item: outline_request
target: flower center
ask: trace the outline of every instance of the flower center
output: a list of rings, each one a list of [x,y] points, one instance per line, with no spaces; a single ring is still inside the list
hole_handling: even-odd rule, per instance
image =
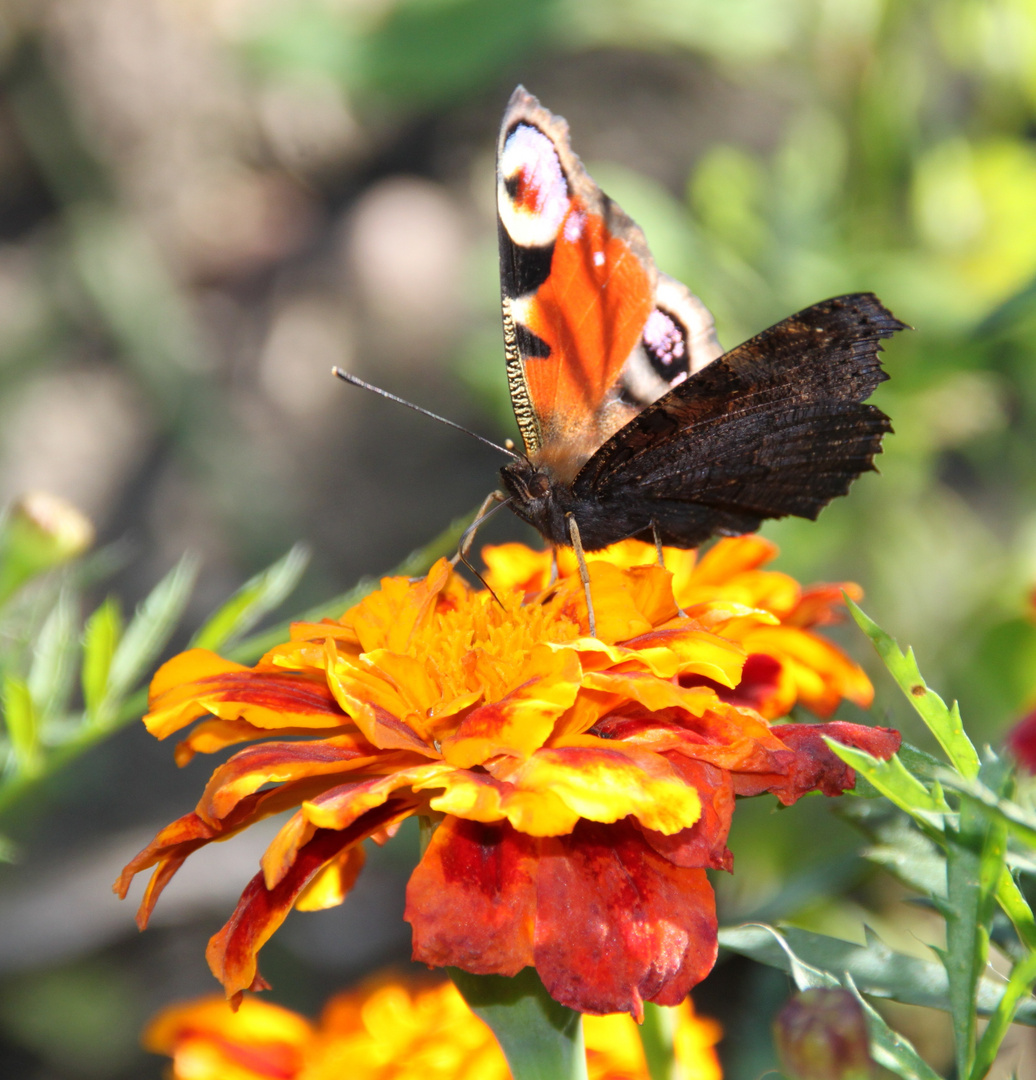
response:
[[[519,592],[501,596],[499,603],[487,592],[471,593],[467,599],[436,611],[422,634],[415,637],[408,651],[411,656],[418,658],[432,670],[443,692],[456,695],[475,690],[484,690],[490,698],[503,686],[513,685],[527,665],[529,655],[537,645],[563,643],[575,640],[580,634],[580,625],[566,613],[563,588],[544,602],[523,603]]]

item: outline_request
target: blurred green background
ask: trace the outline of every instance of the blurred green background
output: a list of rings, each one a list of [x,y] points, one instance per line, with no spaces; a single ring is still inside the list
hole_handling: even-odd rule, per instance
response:
[[[36,0],[0,0],[0,501],[40,488],[68,497],[94,520],[110,573],[88,595],[117,591],[130,606],[189,548],[201,556],[201,577],[184,622],[189,631],[239,583],[302,538],[315,558],[291,611],[388,568],[491,490],[499,460],[472,441],[332,381],[335,363],[498,439],[513,435],[499,337],[492,156],[502,107],[519,80],[571,124],[574,146],[600,184],[643,226],[660,267],[690,284],[711,309],[728,348],[800,307],[845,290],[872,290],[917,332],[898,335],[886,354],[891,379],[874,398],[895,422],[879,467],[814,523],[769,523],[785,569],[805,580],[859,580],[871,615],[916,651],[929,682],[960,703],[976,741],[996,741],[1036,695],[1036,636],[1030,601],[1036,562],[1036,0]],[[164,822],[190,808],[205,781],[205,762],[177,774],[170,753],[134,726],[91,753],[3,820],[20,860],[0,869],[0,1074],[53,1079],[159,1076],[161,1065],[136,1050],[137,1029],[153,1008],[212,986],[201,952],[249,876],[266,837],[242,837],[186,871],[160,904],[155,928],[141,938],[107,889],[121,864]],[[898,945],[923,950],[924,920],[851,856],[856,836],[818,797],[779,815],[768,805],[742,805],[733,841],[738,874],[718,884],[725,921],[762,914],[853,935],[864,917]],[[359,892],[338,912],[294,916],[264,954],[277,1001],[314,1011],[325,992],[408,950],[400,895],[411,850],[401,842],[367,869]],[[757,1077],[770,1063],[765,1021],[789,989],[783,977],[730,960],[695,995],[737,1035],[724,1048],[728,1077]],[[935,1064],[946,1064],[939,1017],[895,1013]],[[878,681],[877,715],[923,741],[888,682]],[[496,519],[487,539],[529,538],[516,521]],[[841,627],[838,638],[869,664],[862,638]]]

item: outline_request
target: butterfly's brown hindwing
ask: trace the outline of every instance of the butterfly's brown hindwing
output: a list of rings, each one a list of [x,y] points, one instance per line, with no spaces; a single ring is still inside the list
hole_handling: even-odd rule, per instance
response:
[[[788,318],[705,367],[640,413],[596,451],[570,485],[551,483],[549,492],[515,509],[556,543],[565,543],[565,514],[574,514],[585,547],[593,549],[656,529],[663,543],[693,548],[713,535],[751,531],[764,519],[792,514],[813,519],[831,499],[846,492],[857,476],[871,468],[890,423],[884,413],[862,401],[886,378],[879,361],[880,341],[903,327],[872,294],[854,294],[823,302]],[[542,492],[542,483],[523,475],[524,491]]]

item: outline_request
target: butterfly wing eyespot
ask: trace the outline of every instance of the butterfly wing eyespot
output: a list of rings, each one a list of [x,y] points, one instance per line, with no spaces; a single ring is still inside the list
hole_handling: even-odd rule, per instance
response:
[[[641,230],[591,179],[569,145],[567,124],[519,87],[509,103],[498,142],[497,195],[505,358],[513,406],[527,453],[549,466],[559,479],[570,480],[592,453],[645,405],[655,400],[689,370],[692,354],[697,365],[719,353],[707,311],[685,287],[657,272]]]
[[[645,323],[640,340],[623,367],[621,379],[621,395],[632,408],[630,417],[648,405],[722,354],[722,348],[717,339],[711,314],[702,302],[682,283],[659,272],[656,286],[655,305]]]

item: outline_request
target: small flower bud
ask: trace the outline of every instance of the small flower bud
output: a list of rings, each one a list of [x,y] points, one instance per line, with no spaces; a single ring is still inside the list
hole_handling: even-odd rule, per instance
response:
[[[840,989],[811,989],[795,996],[783,1008],[774,1022],[775,1045],[782,1071],[789,1080],[870,1080],[873,1074],[866,1020],[860,1004],[850,992]]]
[[[38,491],[25,494],[10,507],[0,534],[0,599],[6,598],[28,579],[79,556],[90,547],[94,538],[94,529],[90,520],[68,501],[47,492]]]

